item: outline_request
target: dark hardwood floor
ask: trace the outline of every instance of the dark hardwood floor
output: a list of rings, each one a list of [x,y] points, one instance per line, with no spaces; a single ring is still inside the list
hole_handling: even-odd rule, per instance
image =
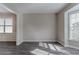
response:
[[[15,42],[0,42],[0,55],[79,55],[79,50],[72,48],[66,47],[66,48],[61,45],[58,43],[50,43],[52,42],[47,43],[45,42],[41,43],[35,42],[37,43],[33,42],[25,42],[18,46],[17,47]]]

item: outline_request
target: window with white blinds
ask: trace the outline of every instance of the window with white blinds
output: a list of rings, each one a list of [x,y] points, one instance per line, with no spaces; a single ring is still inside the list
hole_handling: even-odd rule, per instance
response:
[[[12,33],[13,31],[13,22],[12,17],[7,17],[5,18],[0,18],[0,33]]]
[[[74,11],[74,12],[69,14],[69,38],[70,40],[74,40],[75,38],[75,40],[79,39],[79,12],[78,11]]]

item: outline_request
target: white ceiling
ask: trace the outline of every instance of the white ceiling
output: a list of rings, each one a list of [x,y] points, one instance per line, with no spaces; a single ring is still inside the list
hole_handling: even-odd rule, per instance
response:
[[[0,4],[0,13],[9,13],[9,11],[4,7],[2,6],[4,5]]]
[[[71,8],[70,9],[65,12],[69,12],[67,13],[77,11],[79,12],[79,4],[77,4]]]
[[[56,13],[63,9],[68,3],[7,3],[3,5],[7,5],[5,6],[10,7],[10,9],[12,9],[17,12],[20,13]],[[7,12],[5,9],[3,10]],[[1,9],[1,6],[0,8]],[[0,11],[1,13],[1,10]]]

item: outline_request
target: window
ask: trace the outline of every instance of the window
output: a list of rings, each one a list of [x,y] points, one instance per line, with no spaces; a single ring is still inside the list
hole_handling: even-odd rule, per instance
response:
[[[75,40],[79,39],[79,12],[74,12],[70,14],[69,19],[69,31],[70,35],[69,33],[70,39],[70,40],[74,40],[75,38]]]
[[[11,17],[6,17],[8,18],[0,18],[0,33],[12,33],[13,31],[13,22]]]

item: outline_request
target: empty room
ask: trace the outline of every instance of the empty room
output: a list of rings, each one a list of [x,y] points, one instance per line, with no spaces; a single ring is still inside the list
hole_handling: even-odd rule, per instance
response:
[[[0,55],[79,55],[79,4],[77,3],[0,3]]]

